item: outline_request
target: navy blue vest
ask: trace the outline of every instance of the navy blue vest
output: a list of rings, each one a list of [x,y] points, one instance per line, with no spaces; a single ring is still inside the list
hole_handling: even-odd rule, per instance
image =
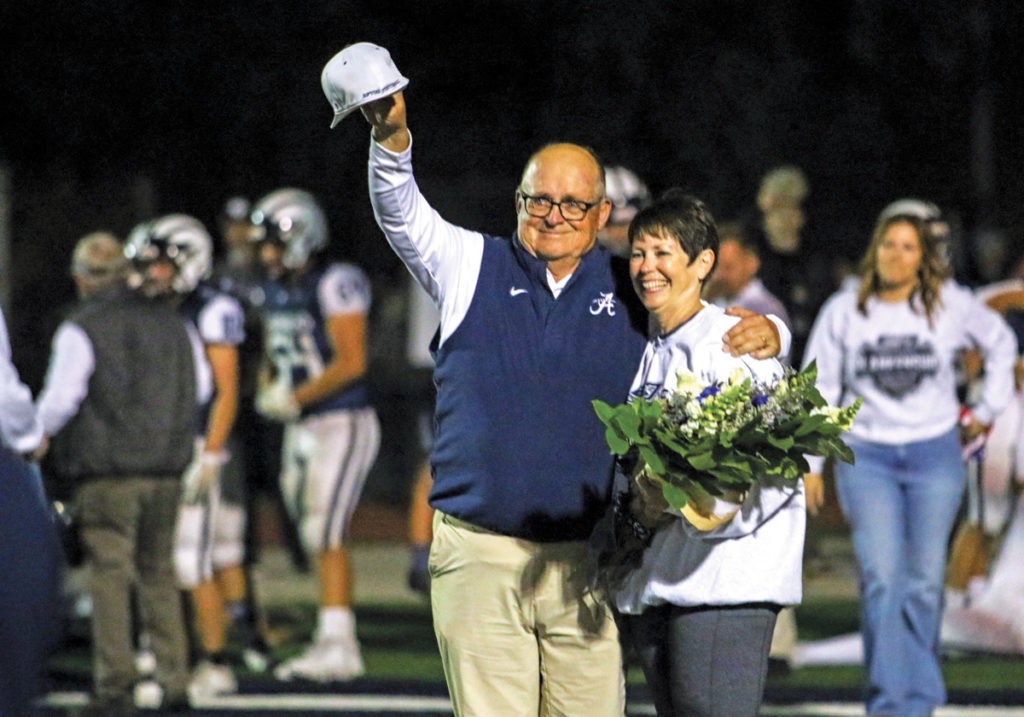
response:
[[[469,310],[457,329],[436,352],[436,441],[432,462],[435,483],[429,499],[433,507],[467,522],[507,535],[543,542],[586,539],[609,500],[612,461],[601,424],[589,403],[596,397],[612,404],[624,401],[645,345],[646,314],[630,286],[626,264],[597,246],[585,255],[557,301],[548,288],[545,263],[526,252],[516,240],[485,236],[481,271]]]

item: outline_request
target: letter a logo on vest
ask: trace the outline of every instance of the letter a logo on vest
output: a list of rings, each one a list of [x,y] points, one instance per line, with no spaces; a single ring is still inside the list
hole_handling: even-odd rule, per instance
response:
[[[591,314],[596,316],[606,311],[609,316],[615,316],[615,298],[613,292],[604,293],[600,291],[599,297],[592,300],[589,310]]]

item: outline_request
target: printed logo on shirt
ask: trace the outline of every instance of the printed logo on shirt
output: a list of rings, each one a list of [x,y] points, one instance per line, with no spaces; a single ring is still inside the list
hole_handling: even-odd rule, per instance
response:
[[[878,389],[895,398],[900,398],[916,389],[924,378],[936,375],[941,364],[931,341],[919,341],[919,337],[915,335],[891,336],[882,334],[874,345],[865,343],[861,347],[856,358],[855,371],[857,377],[869,376]]]
[[[629,393],[627,402],[631,403],[633,399],[642,397],[647,400],[652,400],[660,396],[668,396],[671,392],[665,385],[657,382],[647,382]]]
[[[614,292],[600,292],[598,298],[593,299],[590,305],[590,313],[595,316],[605,312],[610,316],[616,316]]]
[[[514,297],[523,294],[527,293],[527,289],[522,288],[518,288],[514,287],[511,287],[509,292],[510,296]]]

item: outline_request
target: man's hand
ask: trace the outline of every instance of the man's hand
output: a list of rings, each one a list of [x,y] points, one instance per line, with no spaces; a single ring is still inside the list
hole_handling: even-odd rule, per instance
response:
[[[807,512],[813,516],[817,516],[824,505],[825,499],[825,490],[821,473],[807,473],[804,477],[804,484],[806,508]]]
[[[360,107],[360,111],[371,126],[374,140],[380,145],[393,152],[401,152],[408,148],[411,142],[411,137],[408,130],[407,123],[406,109],[403,92],[399,92],[381,99],[371,102]]]
[[[41,440],[39,445],[32,451],[23,457],[26,461],[39,463],[47,454],[50,447],[49,436],[44,435]]]
[[[733,356],[750,355],[754,358],[763,359],[777,356],[782,348],[777,326],[767,317],[739,307],[731,307],[726,310],[727,315],[741,317],[740,321],[727,332],[723,338],[723,350]]]
[[[666,517],[664,512],[670,507],[664,497],[660,482],[651,479],[645,471],[641,471],[634,477],[633,498],[631,508],[635,516],[645,527],[654,528]]]

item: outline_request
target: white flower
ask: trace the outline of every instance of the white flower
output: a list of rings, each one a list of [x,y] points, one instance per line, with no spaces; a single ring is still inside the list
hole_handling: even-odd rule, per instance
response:
[[[677,391],[686,394],[692,394],[699,393],[703,388],[696,375],[684,369],[677,370]]]

